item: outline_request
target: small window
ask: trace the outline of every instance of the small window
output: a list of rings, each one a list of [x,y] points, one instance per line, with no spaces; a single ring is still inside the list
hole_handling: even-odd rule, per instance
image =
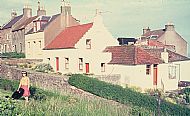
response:
[[[33,41],[34,44],[37,42]]]
[[[79,58],[79,70],[81,70],[82,72],[83,68],[83,58]]]
[[[176,66],[169,66],[169,79],[176,79]]]
[[[101,63],[101,72],[105,72],[105,63]]]
[[[146,75],[150,75],[151,73],[151,65],[146,65]]]
[[[28,42],[28,48],[30,48],[30,42]]]
[[[69,58],[65,58],[65,69],[69,69]]]
[[[87,39],[86,42],[86,47],[87,49],[91,49],[91,39]]]
[[[22,52],[22,43],[20,43],[20,52]]]
[[[47,58],[48,61],[50,61],[50,58]]]
[[[41,49],[41,41],[39,41],[39,46]]]

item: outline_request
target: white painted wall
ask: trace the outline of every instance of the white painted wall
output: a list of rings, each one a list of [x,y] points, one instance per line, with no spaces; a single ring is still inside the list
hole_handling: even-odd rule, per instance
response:
[[[151,73],[150,75],[146,75],[146,65],[130,65],[132,66],[126,65],[109,65],[110,69],[113,68],[112,74],[121,74],[120,85],[125,87],[127,83],[128,86],[134,86],[142,88],[142,90],[149,89],[154,89],[157,87],[153,85],[153,65],[151,65]],[[169,70],[168,66],[171,65],[175,65],[173,64],[162,64],[158,65],[158,73],[157,88],[160,88],[166,90],[164,91],[170,90],[174,90],[178,88],[179,73],[178,70],[179,68],[176,69],[176,78],[174,79],[169,79]]]
[[[25,45],[26,55],[26,59],[43,59],[43,54],[42,50],[44,47],[44,32],[39,32],[37,33],[29,34],[25,36]],[[41,42],[41,47],[40,44],[40,40]],[[29,47],[29,43],[30,41],[30,45]]]
[[[60,69],[59,72],[66,73],[85,73],[86,71],[85,67],[85,63],[89,63],[90,68],[90,73],[96,74],[99,75],[105,74],[110,71],[102,72],[101,71],[101,63],[105,63],[106,65],[110,60],[111,62],[111,53],[103,53],[103,50],[108,46],[115,46],[119,45],[118,41],[115,39],[113,37],[110,32],[106,29],[101,18],[102,17],[98,15],[95,19],[93,25],[80,40],[76,43],[75,48],[77,49],[67,49],[47,50],[43,50],[44,54],[44,62],[50,62],[50,63],[53,67],[55,71],[56,67],[56,57],[60,57],[59,58]],[[83,71],[79,71],[79,58],[83,58]],[[69,58],[69,66],[70,66],[69,70],[65,70],[65,57],[68,58]],[[86,46],[86,39],[91,39],[91,49],[87,49]],[[52,59],[49,61],[46,59],[48,58]],[[110,70],[108,69],[106,68],[106,70]]]
[[[190,83],[190,60],[188,60],[186,61],[175,62],[173,63],[180,66],[180,81],[189,81]]]

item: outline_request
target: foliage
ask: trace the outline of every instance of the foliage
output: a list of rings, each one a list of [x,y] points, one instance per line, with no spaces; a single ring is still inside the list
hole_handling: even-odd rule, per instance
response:
[[[78,75],[73,75],[73,76],[69,78],[69,83],[72,85],[96,95],[97,95],[104,98],[114,100],[123,104],[132,104],[133,106],[142,107],[149,110],[156,113],[158,104],[157,103],[157,99],[154,97],[142,94],[143,93],[136,92],[129,88],[122,88],[121,86],[115,85],[100,81],[96,79],[87,77],[87,76],[76,74]],[[167,102],[162,100],[161,103],[160,108],[163,115],[190,115],[190,110],[187,108],[177,105]]]
[[[0,115],[3,116],[7,116],[18,115],[18,111],[17,107],[16,102],[15,102],[10,99],[7,99],[3,98],[5,99],[0,98]]]
[[[0,78],[0,89],[7,90],[9,90],[13,92],[14,91],[18,89],[19,82],[17,81],[8,80]]]
[[[53,69],[51,65],[49,64],[41,63],[43,64],[39,64],[33,69],[38,72],[42,72],[46,73],[53,72]]]
[[[7,53],[2,53],[2,56],[5,56],[9,58],[25,58],[25,54],[23,53],[9,52]]]

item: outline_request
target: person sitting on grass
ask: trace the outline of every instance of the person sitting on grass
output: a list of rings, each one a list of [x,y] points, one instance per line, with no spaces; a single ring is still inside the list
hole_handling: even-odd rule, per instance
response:
[[[26,104],[28,102],[28,98],[30,95],[29,86],[30,88],[30,81],[28,75],[27,77],[27,72],[26,71],[22,71],[22,78],[21,78],[19,86],[17,91],[19,91],[19,87],[20,88],[24,89],[24,92],[23,97],[25,98]]]

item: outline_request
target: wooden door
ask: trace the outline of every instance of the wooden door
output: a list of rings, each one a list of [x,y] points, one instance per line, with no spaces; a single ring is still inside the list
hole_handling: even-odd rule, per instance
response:
[[[59,71],[59,57],[56,57],[56,71]]]
[[[89,73],[89,63],[86,63],[86,73]]]

